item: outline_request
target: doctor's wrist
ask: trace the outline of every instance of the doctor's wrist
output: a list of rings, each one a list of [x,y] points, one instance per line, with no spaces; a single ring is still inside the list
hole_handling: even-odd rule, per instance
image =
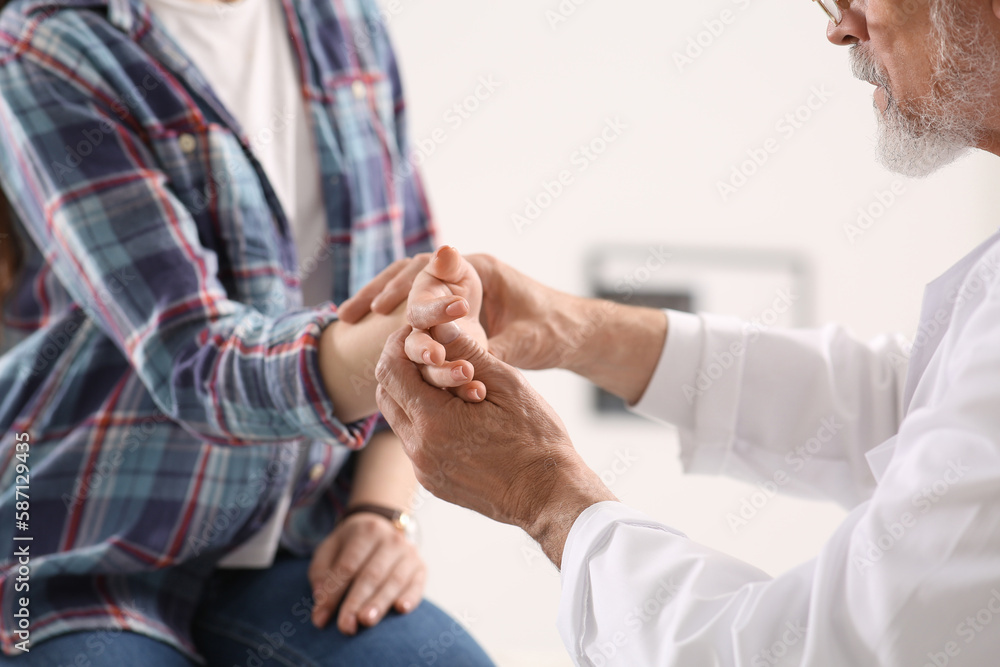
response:
[[[614,494],[603,484],[598,475],[580,460],[569,466],[563,468],[564,472],[553,483],[550,495],[530,524],[522,527],[541,547],[543,551],[557,568],[561,568],[563,551],[570,532],[578,517],[591,506],[601,502],[618,500]]]

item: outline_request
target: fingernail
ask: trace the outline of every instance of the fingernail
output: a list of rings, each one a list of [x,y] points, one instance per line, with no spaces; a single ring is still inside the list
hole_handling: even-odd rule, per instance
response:
[[[483,395],[481,390],[477,388],[473,392],[473,394],[477,400],[483,400]]]
[[[425,350],[422,355],[422,358],[425,364],[429,365],[433,365],[432,360],[431,354],[429,350]]]
[[[435,337],[437,341],[445,345],[452,343],[460,336],[461,330],[457,324],[453,323],[446,323],[435,328]]]
[[[464,367],[458,366],[454,368],[453,367],[452,372],[453,378],[457,380],[464,380],[468,379]]]
[[[450,316],[457,317],[465,314],[466,310],[465,305],[463,301],[456,301],[451,304],[447,307],[445,312]]]
[[[374,607],[364,613],[364,617],[369,623],[374,622],[377,616],[377,611]]]
[[[409,601],[403,601],[400,605],[401,609],[404,614],[411,612],[413,608],[413,604]]]

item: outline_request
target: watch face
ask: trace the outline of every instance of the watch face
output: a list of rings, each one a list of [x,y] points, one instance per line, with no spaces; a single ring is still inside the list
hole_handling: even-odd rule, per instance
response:
[[[408,539],[415,544],[420,545],[420,533],[418,529],[418,523],[411,515],[403,514],[400,518],[400,524],[402,525],[402,529],[407,539]]]

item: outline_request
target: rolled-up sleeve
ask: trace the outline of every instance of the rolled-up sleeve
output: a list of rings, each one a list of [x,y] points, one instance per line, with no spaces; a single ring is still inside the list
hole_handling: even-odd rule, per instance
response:
[[[753,482],[776,482],[785,492],[834,500],[849,508],[870,497],[875,483],[865,459],[865,453],[897,433],[902,417],[902,396],[907,367],[906,341],[901,336],[885,335],[868,342],[858,340],[848,330],[835,324],[818,329],[760,328],[730,317],[667,311],[669,326],[665,346],[646,392],[632,409],[639,414],[677,426],[684,469],[688,473],[725,474]]]

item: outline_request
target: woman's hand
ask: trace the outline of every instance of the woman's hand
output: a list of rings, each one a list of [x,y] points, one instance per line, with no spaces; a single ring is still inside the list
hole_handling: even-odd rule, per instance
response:
[[[479,401],[485,397],[485,388],[482,383],[473,381],[475,369],[467,360],[447,357],[445,348],[432,334],[433,327],[421,324],[428,319],[428,313],[444,313],[449,328],[466,333],[484,347],[487,343],[485,332],[479,320],[483,296],[483,287],[476,270],[457,250],[449,246],[443,246],[437,250],[421,272],[416,276],[408,299],[407,318],[413,329],[405,344],[407,354],[411,360],[422,365],[421,371],[426,381],[440,388],[454,388],[457,382],[465,383],[453,390],[455,394],[469,401]]]
[[[315,602],[312,617],[313,624],[322,629],[340,604],[336,625],[344,635],[355,635],[360,626],[375,626],[393,608],[400,613],[409,613],[421,602],[426,579],[426,567],[415,545],[399,530],[383,517],[372,513],[359,512],[344,519],[320,545],[314,554],[308,573]]]

